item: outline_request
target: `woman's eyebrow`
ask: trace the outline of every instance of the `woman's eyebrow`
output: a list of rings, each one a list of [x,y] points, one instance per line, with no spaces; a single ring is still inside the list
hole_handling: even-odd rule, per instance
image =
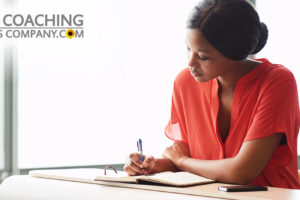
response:
[[[197,52],[208,53],[209,53],[209,51],[202,49],[196,49]],[[186,41],[186,46],[190,49],[189,45],[188,45]]]
[[[208,53],[210,53],[208,51],[200,49],[198,49],[197,52]]]

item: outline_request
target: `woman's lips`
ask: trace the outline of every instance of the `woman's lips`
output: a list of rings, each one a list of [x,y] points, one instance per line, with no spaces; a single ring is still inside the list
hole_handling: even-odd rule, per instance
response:
[[[192,72],[190,73],[195,77],[199,77],[203,75],[198,73]]]

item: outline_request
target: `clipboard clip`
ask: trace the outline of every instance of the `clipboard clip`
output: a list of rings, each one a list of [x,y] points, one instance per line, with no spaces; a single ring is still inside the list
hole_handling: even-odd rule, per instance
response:
[[[111,170],[112,168],[117,175],[117,170],[113,167],[109,165],[105,167],[104,170],[104,175],[107,175],[106,170],[110,168]]]

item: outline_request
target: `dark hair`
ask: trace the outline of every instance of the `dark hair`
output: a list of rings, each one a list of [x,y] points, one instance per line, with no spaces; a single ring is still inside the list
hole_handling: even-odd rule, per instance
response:
[[[258,15],[252,4],[245,0],[203,0],[195,6],[187,22],[187,28],[192,29],[199,29],[212,46],[213,46],[225,56],[234,60],[241,60],[246,58],[250,54],[258,53],[266,44],[268,36],[268,31],[267,26],[263,23],[261,23]]]

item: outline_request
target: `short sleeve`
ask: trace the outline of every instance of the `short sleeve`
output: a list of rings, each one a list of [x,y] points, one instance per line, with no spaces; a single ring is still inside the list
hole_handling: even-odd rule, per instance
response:
[[[182,105],[180,92],[179,92],[174,84],[171,107],[171,114],[170,119],[168,123],[165,128],[165,135],[170,139],[174,141],[178,140],[182,141],[186,144],[188,145],[188,142],[186,133],[185,122],[184,111]]]
[[[246,137],[244,141],[248,141],[265,137],[269,136],[275,133],[281,132],[285,134],[287,142],[287,144],[281,145],[277,148],[270,161],[275,164],[282,165],[287,165],[291,161],[293,154],[297,153],[294,148],[297,143],[297,139],[299,128],[299,107],[297,89],[296,82],[292,74],[289,78],[284,80],[280,79],[274,79],[265,87],[263,92],[259,96],[257,100],[258,101],[256,109],[254,113],[250,122],[250,127],[248,130]]]

